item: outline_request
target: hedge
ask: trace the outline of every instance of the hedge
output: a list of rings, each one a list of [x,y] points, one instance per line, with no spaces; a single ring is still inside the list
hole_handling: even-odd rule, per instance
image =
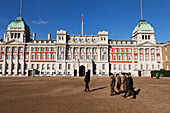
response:
[[[170,71],[169,71],[162,69],[160,71],[156,71],[155,69],[155,71],[151,71],[152,74],[153,72],[153,76],[156,76],[156,73],[159,73],[159,75],[162,74],[165,76],[163,77],[170,77]]]

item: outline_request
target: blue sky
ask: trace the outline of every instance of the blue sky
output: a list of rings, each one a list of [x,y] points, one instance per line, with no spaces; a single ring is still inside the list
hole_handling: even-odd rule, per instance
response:
[[[23,5],[22,16],[31,29],[31,33],[36,32],[38,39],[47,39],[47,34],[50,33],[52,34],[52,38],[55,39],[56,37],[56,31],[61,29],[66,30],[68,34],[72,34],[77,35],[81,34],[81,18],[82,12],[84,15],[84,34],[89,35],[96,35],[98,31],[105,30],[109,32],[109,39],[114,39],[131,40],[132,31],[139,21],[140,19],[140,0],[23,0]],[[144,20],[153,25],[156,34],[156,38],[157,42],[165,42],[170,41],[170,0],[143,0],[143,12]],[[3,38],[3,34],[6,30],[7,26],[9,22],[14,20],[15,18],[19,16],[19,12],[20,0],[0,0],[0,38]]]

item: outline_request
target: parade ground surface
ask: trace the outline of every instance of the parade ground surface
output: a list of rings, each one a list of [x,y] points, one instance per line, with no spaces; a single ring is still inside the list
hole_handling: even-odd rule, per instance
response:
[[[84,92],[84,83],[83,78],[75,77],[59,77],[54,78],[50,77],[35,78],[29,77],[31,78],[0,78],[0,113],[166,113],[170,112],[170,78],[153,79],[149,78],[134,78],[134,84],[135,90],[141,91],[137,96],[136,100],[128,98],[123,98],[122,96],[123,94],[112,96],[110,96],[110,86],[109,88],[110,81],[109,77],[92,77],[90,82],[90,86],[91,92]]]

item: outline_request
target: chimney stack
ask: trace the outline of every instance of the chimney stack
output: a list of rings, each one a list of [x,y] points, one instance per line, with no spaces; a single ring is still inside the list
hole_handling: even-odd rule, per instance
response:
[[[36,34],[37,33],[33,32],[33,40],[37,39],[36,38]]]
[[[48,40],[51,40],[51,33],[48,33]]]

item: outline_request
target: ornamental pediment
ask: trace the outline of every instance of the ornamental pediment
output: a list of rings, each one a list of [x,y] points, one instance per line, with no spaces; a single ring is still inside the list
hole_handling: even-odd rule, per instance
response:
[[[22,45],[24,44],[20,41],[14,40],[12,40],[5,43],[7,45]]]
[[[143,47],[149,47],[147,46],[152,47],[157,45],[151,42],[148,41],[138,44],[138,46]]]

